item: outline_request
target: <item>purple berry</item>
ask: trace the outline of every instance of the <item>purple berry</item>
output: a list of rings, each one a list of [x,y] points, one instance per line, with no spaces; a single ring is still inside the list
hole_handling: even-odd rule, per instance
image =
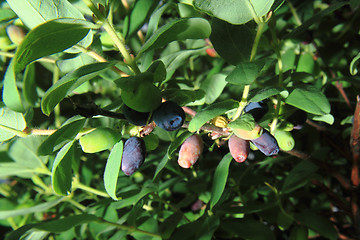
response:
[[[125,143],[122,158],[121,166],[121,170],[128,176],[132,175],[134,172],[138,170],[143,163],[144,162],[146,150],[144,141],[142,138],[134,137],[130,137]]]
[[[166,101],[161,104],[159,108],[156,109],[153,113],[153,119],[156,124],[161,128],[167,131],[173,131],[178,129],[183,125],[185,118],[185,113],[183,109],[176,103],[172,101]]]
[[[264,129],[262,135],[259,137],[255,139],[251,140],[251,141],[261,152],[267,156],[270,156],[278,154],[279,150],[279,147],[277,142],[274,136],[271,135],[268,131]]]

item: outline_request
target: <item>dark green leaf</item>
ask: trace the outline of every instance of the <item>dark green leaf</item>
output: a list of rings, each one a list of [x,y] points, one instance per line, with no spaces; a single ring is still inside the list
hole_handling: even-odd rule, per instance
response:
[[[163,239],[169,239],[171,235],[177,227],[183,216],[183,214],[176,212],[169,217],[160,225],[160,229],[161,235]]]
[[[202,90],[188,90],[172,89],[168,89],[164,91],[164,95],[167,100],[171,100],[177,103],[181,106],[194,102],[201,99],[205,97],[205,92]]]
[[[171,159],[176,150],[177,150],[186,139],[192,135],[194,134],[192,133],[187,131],[183,133],[173,141],[171,143],[168,149],[167,154],[169,159]]]
[[[220,199],[223,193],[226,184],[229,171],[229,167],[232,159],[233,159],[230,153],[227,153],[222,159],[216,169],[215,172],[213,179],[212,187],[211,191],[210,208],[211,209],[215,206]]]
[[[159,2],[159,0],[152,1],[144,0],[140,0],[136,1],[134,6],[131,10],[130,15],[125,18],[124,25],[124,37],[129,38],[138,31],[149,18],[153,11],[155,9]]]
[[[26,127],[26,122],[24,117],[22,113],[19,113],[11,110],[6,107],[2,107],[1,109],[0,107],[0,142],[3,142],[12,138],[16,136],[16,134],[7,130],[6,128],[2,127],[3,126],[14,129],[19,131],[23,131]]]
[[[73,140],[82,128],[84,125],[86,120],[82,117],[77,116],[70,119],[62,125],[62,127],[57,130],[45,139],[43,143],[41,144],[37,150],[38,154],[41,155],[49,155],[53,153],[56,149],[69,141]]]
[[[321,236],[331,240],[335,240],[338,239],[338,234],[332,223],[326,218],[322,216],[318,215],[308,210],[305,211],[300,213],[295,214],[295,219],[301,223],[302,224],[312,229],[320,234]]]
[[[207,20],[200,18],[188,18],[186,19],[179,19],[169,23],[162,27],[157,30],[145,43],[140,50],[138,54],[141,54],[152,49],[160,48],[171,42],[176,40],[179,41],[189,39],[203,39],[209,37],[211,30],[210,25]]]
[[[284,183],[281,190],[282,193],[289,193],[297,189],[302,187],[308,183],[311,179],[311,177],[318,169],[318,167],[309,161],[303,160],[290,171],[289,175],[285,178]]]
[[[115,201],[119,200],[116,194],[118,178],[120,170],[122,157],[123,149],[123,143],[121,140],[120,142],[116,143],[112,149],[107,161],[105,168],[104,175],[104,184],[106,191],[112,199],[117,200]]]
[[[7,107],[17,112],[23,112],[25,111],[23,103],[18,89],[16,83],[16,74],[14,70],[16,63],[14,59],[12,59],[6,71],[4,78],[3,94],[2,95],[3,101]]]
[[[156,82],[160,82],[160,83],[165,80],[166,76],[166,68],[164,64],[161,60],[157,60],[152,63],[152,65],[145,71],[152,73],[153,75],[153,81]]]
[[[295,226],[291,229],[290,236],[289,240],[307,240],[308,238],[308,229],[304,226]]]
[[[91,23],[83,20],[75,19],[56,19],[44,23],[31,30],[26,36],[16,51],[14,58],[15,63],[14,68],[15,73],[17,73],[24,69],[27,64],[42,57],[63,51],[69,48],[77,43],[86,36],[90,29],[94,27]]]
[[[57,154],[53,164],[51,180],[52,180],[52,185],[54,190],[57,194],[66,196],[70,193],[72,182],[72,163],[74,156],[74,140],[66,144]]]
[[[97,76],[101,72],[114,65],[114,62],[100,62],[102,63],[97,63],[86,65],[74,71],[67,74],[58,81],[50,88],[46,92],[42,99],[41,104],[41,108],[44,114],[49,115],[57,104],[70,93],[70,92],[78,87],[85,82]]]
[[[249,61],[255,34],[253,27],[248,25],[232,25],[226,22],[214,18],[211,23],[212,31],[210,37],[210,39],[216,51],[219,55],[230,63],[236,65],[240,63],[245,61]]]
[[[310,113],[317,115],[322,115],[330,113],[330,106],[329,102],[326,97],[321,91],[316,88],[312,86],[305,86],[303,87],[294,89],[287,98],[285,102],[288,104]]]
[[[232,24],[243,24],[255,18],[259,18],[267,14],[275,0],[247,0],[243,1],[233,0],[219,0],[215,1],[209,0],[194,0],[193,5],[199,10],[205,12],[211,16],[224,20]]]
[[[324,17],[335,11],[340,8],[350,3],[346,2],[333,2],[329,7],[324,10],[323,10],[316,14],[311,18],[305,22],[288,34],[283,37],[287,39],[289,38],[293,38],[306,31],[309,27],[315,23],[319,23],[323,17]]]
[[[23,82],[23,93],[22,91],[25,100],[30,104],[33,106],[35,106],[35,105],[38,100],[38,96],[36,88],[35,75],[35,65],[33,64],[29,64],[26,68],[25,70]]]
[[[164,155],[164,156],[157,166],[155,173],[153,177],[153,182],[159,174],[168,162],[169,160],[169,158],[167,154]]]
[[[223,221],[221,225],[226,231],[234,233],[239,237],[244,239],[261,240],[275,240],[275,237],[273,232],[266,226],[262,223],[258,221],[250,219],[242,219],[238,220],[227,220]]]
[[[256,61],[254,62],[243,62],[237,65],[235,69],[226,77],[226,81],[232,84],[237,85],[243,86],[245,85],[249,85],[253,83],[259,75],[260,72],[264,66],[264,62],[262,61]]]

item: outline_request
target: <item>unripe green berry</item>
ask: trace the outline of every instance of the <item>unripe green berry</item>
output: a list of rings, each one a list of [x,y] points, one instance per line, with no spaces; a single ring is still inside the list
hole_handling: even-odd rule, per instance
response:
[[[96,128],[96,129],[85,135],[81,137],[80,138],[79,140],[82,150],[87,153],[93,153],[102,151],[110,148],[116,143],[120,140],[121,136],[119,133],[112,129],[108,128]]]
[[[281,149],[284,151],[289,151],[293,149],[295,145],[295,141],[290,132],[277,129],[275,132],[274,136],[277,141],[280,148]]]
[[[240,129],[233,129],[234,134],[238,137],[245,140],[252,140],[257,138],[261,136],[263,130],[262,127],[257,124],[256,124],[254,128],[253,129],[249,131],[250,130]]]

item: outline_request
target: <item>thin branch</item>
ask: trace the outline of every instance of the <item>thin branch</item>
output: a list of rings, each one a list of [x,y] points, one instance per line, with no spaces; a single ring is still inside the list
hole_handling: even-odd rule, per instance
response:
[[[350,144],[352,148],[353,158],[353,164],[351,174],[351,178],[352,184],[356,187],[360,186],[359,185],[359,178],[358,165],[360,146],[359,140],[360,126],[360,98],[358,95],[357,98],[357,102],[356,106],[353,120],[354,120],[352,129],[351,134]]]

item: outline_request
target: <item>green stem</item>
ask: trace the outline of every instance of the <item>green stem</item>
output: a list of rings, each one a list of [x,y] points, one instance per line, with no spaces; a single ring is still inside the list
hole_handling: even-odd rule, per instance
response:
[[[102,218],[98,218],[98,221],[102,223],[107,223],[105,224],[111,225],[117,228],[122,230],[126,230],[130,233],[135,232],[141,233],[148,236],[159,238],[161,238],[161,235],[149,232],[135,228],[136,227],[127,226],[112,222],[106,220]]]
[[[28,137],[26,136],[30,135],[24,132],[10,127],[0,124],[0,129],[7,131],[16,135],[20,137]]]
[[[54,113],[55,123],[56,128],[59,128],[61,125],[60,117],[61,115],[60,110],[60,106],[61,105],[57,104],[54,109]],[[53,85],[59,80],[60,76],[60,71],[56,64],[55,66],[54,64],[53,79]]]
[[[83,212],[87,211],[86,210],[86,207],[83,205],[75,201],[70,198],[66,198],[67,203],[68,202]]]
[[[250,61],[251,63],[254,59],[256,55],[261,36],[262,36],[264,29],[266,23],[261,21],[259,22],[258,23],[258,27],[257,31],[252,48],[250,57]],[[240,102],[239,101],[239,106],[233,118],[233,120],[236,120],[241,114],[241,113],[246,105],[250,89],[250,85],[245,85],[244,88],[242,98]]]
[[[293,5],[289,0],[287,0],[287,2],[289,6],[290,10],[293,15],[298,26],[300,26],[302,23],[296,11],[296,10]]]
[[[119,50],[127,64],[128,64],[135,74],[139,74],[140,72],[140,70],[133,59],[130,54],[126,48],[124,43],[125,41],[123,37],[118,33],[115,30],[108,20],[105,20],[103,26],[104,28],[108,33],[114,42],[115,45]]]
[[[45,57],[41,58],[34,61],[41,62],[45,62],[55,64],[55,60],[50,58]],[[15,54],[13,53],[2,51],[0,51],[0,56],[4,56],[6,57],[13,58]]]
[[[73,188],[76,189],[81,189],[90,193],[94,193],[93,194],[107,198],[109,198],[109,195],[108,194],[104,192],[93,188],[85,185],[79,182],[75,181],[74,183],[73,181]]]

